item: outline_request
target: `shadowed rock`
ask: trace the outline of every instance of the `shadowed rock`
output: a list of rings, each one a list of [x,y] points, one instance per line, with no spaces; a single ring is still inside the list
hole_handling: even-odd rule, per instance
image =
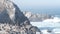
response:
[[[12,24],[16,24],[20,25],[20,24],[25,22],[25,21],[29,22],[27,23],[30,24],[28,19],[26,19],[28,18],[24,16],[24,15],[17,6],[18,5],[16,5],[12,2],[8,0],[2,0],[2,3],[1,0],[0,1],[0,23],[7,23]]]

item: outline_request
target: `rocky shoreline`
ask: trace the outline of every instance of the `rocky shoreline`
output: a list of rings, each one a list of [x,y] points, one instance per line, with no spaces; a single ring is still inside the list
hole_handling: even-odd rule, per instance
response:
[[[36,32],[39,32],[40,34],[40,30],[38,28],[31,25],[20,26],[7,24],[1,24],[0,22],[0,34],[36,34]]]

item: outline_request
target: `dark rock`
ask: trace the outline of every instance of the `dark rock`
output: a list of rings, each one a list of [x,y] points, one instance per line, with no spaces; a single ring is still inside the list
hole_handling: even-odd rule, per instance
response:
[[[26,22],[24,21],[28,21],[26,23],[30,24],[28,19],[26,19],[28,18],[24,16],[24,15],[17,6],[18,5],[16,5],[12,2],[8,0],[2,0],[2,2],[0,2],[0,23],[7,23],[12,24],[16,24],[21,25],[19,24]]]

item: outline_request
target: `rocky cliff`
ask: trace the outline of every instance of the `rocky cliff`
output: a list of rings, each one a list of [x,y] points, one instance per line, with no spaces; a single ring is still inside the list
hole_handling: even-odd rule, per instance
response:
[[[9,0],[0,0],[0,34],[36,34],[36,32],[39,32],[39,34],[40,34],[40,31],[37,27],[31,25],[29,19],[26,17],[24,15],[17,6],[17,5],[12,2]]]

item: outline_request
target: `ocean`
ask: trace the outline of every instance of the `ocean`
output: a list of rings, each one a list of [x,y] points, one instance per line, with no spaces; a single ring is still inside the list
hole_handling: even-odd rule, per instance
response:
[[[45,34],[45,33],[48,34],[47,30],[48,31],[52,31],[51,32],[50,34],[53,34],[51,33],[56,34],[60,34],[60,16],[58,15],[57,15],[52,19],[48,19],[44,20],[41,22],[32,22],[30,23],[34,26],[36,26]]]
[[[59,8],[57,7],[58,8],[54,7],[56,8],[53,7],[49,8],[45,7],[47,8],[43,8],[37,7],[39,8],[33,7],[35,8],[29,7],[20,7],[21,11],[28,11],[34,13],[44,14],[53,15],[60,15],[60,6]]]

